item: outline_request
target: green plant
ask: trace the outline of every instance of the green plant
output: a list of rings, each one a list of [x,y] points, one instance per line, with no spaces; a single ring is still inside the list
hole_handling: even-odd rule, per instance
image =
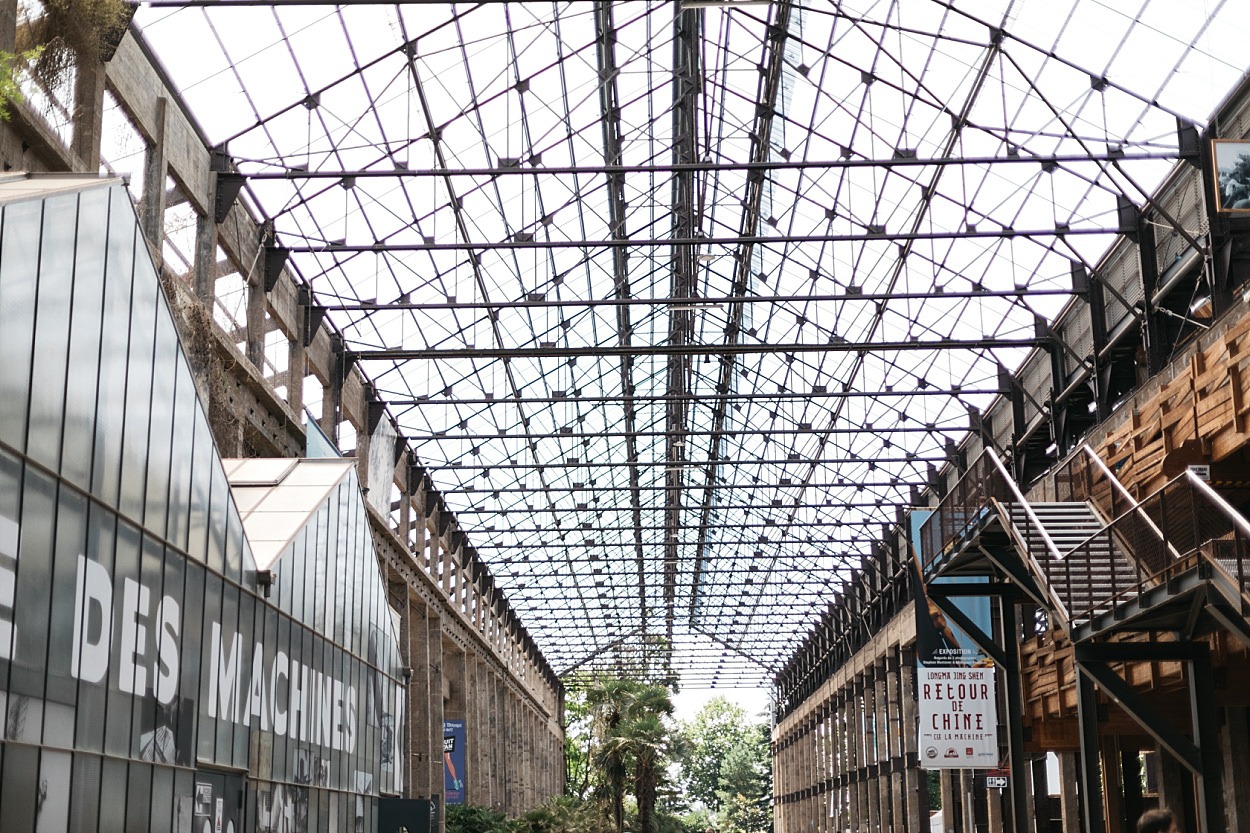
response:
[[[124,0],[42,0],[42,14],[32,9],[17,34],[18,47],[22,51],[39,49],[39,55],[30,63],[32,75],[48,88],[58,86],[69,77],[73,67],[109,59],[129,25],[135,8]]]
[[[526,813],[512,824],[512,833],[611,833],[612,828],[600,806],[594,802],[580,800],[570,796],[559,796]]]
[[[38,60],[43,51],[43,47],[36,47],[16,54],[0,51],[0,121],[6,121],[11,117],[10,105],[24,100],[18,76],[24,67],[33,66]]]
[[[448,805],[446,809],[446,833],[510,833],[512,826],[508,819],[503,813],[484,807],[472,805]]]

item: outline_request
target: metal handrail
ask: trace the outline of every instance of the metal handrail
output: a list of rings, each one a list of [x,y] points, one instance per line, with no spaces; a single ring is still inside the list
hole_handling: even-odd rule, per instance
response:
[[[1083,444],[1079,450],[1089,457],[1110,483],[1135,509],[1140,504],[1119,480],[1096,452],[1087,444]]]
[[[1129,492],[1095,451],[1087,444],[1082,444],[1080,451],[1090,458],[1111,485],[1128,503],[1130,508],[1109,520],[1101,531],[1093,535],[1086,541],[1072,548],[1071,552],[1102,534],[1131,513],[1138,513],[1148,527],[1171,552],[1174,558],[1181,558],[1180,554],[1172,543],[1164,534],[1146,512],[1141,509],[1141,503]]]
[[[1057,560],[1062,560],[1064,556],[1058,549],[1056,545],[1016,483],[1013,476],[1009,473],[1004,464],[992,448],[987,447],[985,453],[991,460],[1004,478],[1016,502],[1022,507],[1031,524],[1040,535],[1050,555]]]
[[[1207,483],[1196,476],[1192,471],[1186,470],[1184,474],[1190,485],[1221,510],[1227,517],[1240,531],[1243,535],[1250,539],[1250,522]]]

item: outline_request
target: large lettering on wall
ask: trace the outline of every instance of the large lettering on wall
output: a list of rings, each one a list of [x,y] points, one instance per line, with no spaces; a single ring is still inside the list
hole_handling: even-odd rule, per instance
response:
[[[182,644],[182,606],[177,596],[162,591],[159,582],[147,583],[123,576],[119,583],[104,565],[82,554],[77,559],[71,644],[50,646],[50,650],[69,652],[71,677],[83,683],[99,685],[139,698],[151,698],[162,707],[173,707],[188,694],[198,703],[200,716],[268,734],[331,753],[356,754],[364,720],[386,729],[378,758],[398,777],[395,765],[401,754],[404,697],[402,687],[373,669],[369,670],[363,699],[359,684],[322,670],[284,650],[268,651],[263,641],[245,641],[243,633],[225,628],[217,618],[208,621],[201,653],[200,691],[192,693],[180,692]],[[20,527],[17,522],[0,514],[0,659],[34,666],[39,659],[16,656],[16,594]],[[365,772],[355,772],[354,781],[361,782]],[[271,609],[269,616],[282,615]]]

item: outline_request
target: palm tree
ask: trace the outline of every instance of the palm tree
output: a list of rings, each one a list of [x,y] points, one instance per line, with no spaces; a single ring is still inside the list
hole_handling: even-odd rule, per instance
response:
[[[673,714],[671,695],[667,687],[617,679],[604,681],[587,692],[587,701],[596,715],[596,733],[600,742],[594,758],[601,775],[613,823],[618,833],[624,831],[624,802],[630,766],[632,762],[634,795],[638,805],[639,833],[652,833],[654,827],[656,798],[669,746],[669,730],[662,718]]]
[[[636,718],[622,724],[619,738],[630,750],[634,763],[634,789],[638,810],[638,823],[639,833],[653,833],[655,818],[656,798],[667,750],[668,730],[658,716],[648,715]]]
[[[592,757],[592,762],[600,772],[615,830],[620,833],[624,830],[624,803],[627,774],[627,750],[611,741],[616,734],[632,696],[632,690],[636,684],[631,681],[616,679],[602,681],[587,691],[587,702],[594,715],[594,734],[598,737],[599,745]]]

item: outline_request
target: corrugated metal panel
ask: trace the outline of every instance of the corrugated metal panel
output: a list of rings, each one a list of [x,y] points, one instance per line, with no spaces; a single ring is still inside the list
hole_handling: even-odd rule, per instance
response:
[[[1208,226],[1203,196],[1201,172],[1193,169],[1187,169],[1180,180],[1156,201],[1186,232],[1195,237],[1206,234]],[[1181,233],[1171,228],[1158,217],[1153,217],[1156,222],[1156,250],[1160,273],[1164,272],[1190,248],[1190,244]]]
[[[1089,357],[1093,352],[1093,341],[1091,320],[1088,305],[1082,302],[1070,308],[1056,329],[1064,343],[1078,356],[1082,358]],[[1069,358],[1066,365],[1072,371],[1073,361]]]
[[[992,435],[999,448],[1006,449],[1011,447],[1014,427],[1010,404],[1006,398],[996,400],[995,404],[986,415]]]
[[[1052,386],[1049,354],[1039,350],[1031,354],[1022,367],[1018,376],[1026,393],[1024,405],[1026,422],[1030,421],[1040,413],[1040,405],[1048,400]]]
[[[1104,284],[1115,291],[1106,293],[1107,328],[1112,331],[1129,316],[1129,309],[1120,300],[1120,296],[1130,306],[1141,301],[1144,295],[1144,289],[1142,285],[1137,250],[1135,246],[1125,245],[1115,252],[1107,262],[1101,273]]]

